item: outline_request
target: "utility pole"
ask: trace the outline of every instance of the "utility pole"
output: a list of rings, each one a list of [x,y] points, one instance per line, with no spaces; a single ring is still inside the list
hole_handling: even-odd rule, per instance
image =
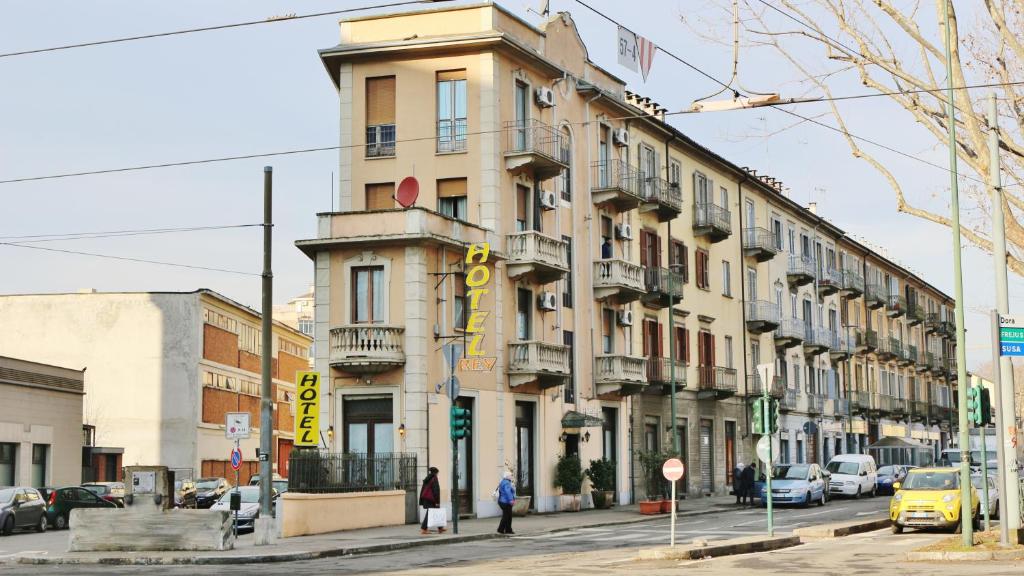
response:
[[[947,118],[950,173],[951,226],[953,241],[953,272],[955,307],[955,331],[957,370],[957,388],[959,404],[958,418],[959,442],[962,456],[960,466],[961,511],[962,539],[963,545],[969,548],[973,546],[972,503],[971,493],[969,433],[967,415],[967,385],[964,327],[964,301],[961,262],[961,234],[959,212],[955,109],[954,103],[952,53],[952,36],[950,28],[950,4],[953,0],[944,0],[945,46],[947,81]]]
[[[256,520],[255,533],[256,545],[270,544],[272,539],[271,533],[273,524],[272,513],[272,470],[270,458],[273,447],[273,414],[271,370],[272,351],[272,299],[273,279],[271,263],[272,239],[272,166],[264,166],[263,269],[262,273],[261,346],[261,400],[259,468],[260,472],[260,517]]]
[[[993,259],[995,271],[996,311],[993,320],[994,339],[993,344],[993,370],[997,405],[996,416],[998,473],[999,491],[1000,545],[1009,546],[1009,532],[1021,529],[1018,466],[1016,454],[1015,389],[1012,366],[1010,357],[1001,355],[999,340],[999,315],[1009,314],[1003,196],[1000,167],[997,105],[995,92],[989,95],[988,117],[989,133],[988,141],[990,157],[989,166],[992,205],[993,233]]]

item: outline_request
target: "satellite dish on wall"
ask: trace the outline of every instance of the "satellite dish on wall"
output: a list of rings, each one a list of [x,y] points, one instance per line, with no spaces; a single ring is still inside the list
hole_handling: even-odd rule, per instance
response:
[[[414,205],[418,197],[419,189],[419,183],[415,177],[410,176],[403,179],[400,183],[395,196],[396,200],[404,209]]]

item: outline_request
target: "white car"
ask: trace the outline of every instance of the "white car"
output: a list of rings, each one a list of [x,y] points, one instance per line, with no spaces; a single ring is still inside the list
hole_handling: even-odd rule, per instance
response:
[[[999,510],[999,493],[997,479],[993,476],[987,476],[988,484],[988,498],[989,514],[990,518],[998,518]],[[971,481],[978,493],[980,499],[982,496],[982,478],[981,474],[971,475]]]
[[[834,457],[825,468],[830,474],[829,491],[830,495],[841,495],[859,498],[863,495],[876,495],[877,470],[873,456],[857,454],[841,454]]]
[[[250,531],[254,529],[255,519],[259,517],[260,505],[260,491],[258,486],[242,486],[237,488],[241,498],[240,508],[238,514],[237,531]],[[233,488],[222,495],[220,499],[216,501],[210,509],[216,511],[228,511],[233,518],[234,514],[230,507],[231,495],[237,490]],[[277,491],[273,490],[273,496],[276,502]]]

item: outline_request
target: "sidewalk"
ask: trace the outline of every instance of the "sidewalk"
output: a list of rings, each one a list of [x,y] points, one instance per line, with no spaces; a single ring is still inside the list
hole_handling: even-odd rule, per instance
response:
[[[231,551],[183,552],[71,552],[52,550],[42,556],[29,553],[2,559],[7,562],[51,564],[218,564],[248,562],[279,562],[368,553],[377,553],[435,544],[464,542],[503,537],[496,533],[498,518],[460,520],[458,535],[453,534],[451,524],[446,534],[421,535],[418,524],[365,529],[283,539],[278,539],[274,545],[255,547],[253,535],[242,536]],[[669,515],[641,516],[636,505],[602,510],[589,510],[576,513],[559,513],[532,515],[512,520],[517,535],[537,535],[584,527],[606,526],[667,519]],[[736,509],[734,496],[724,496],[681,501],[678,515],[684,517]]]

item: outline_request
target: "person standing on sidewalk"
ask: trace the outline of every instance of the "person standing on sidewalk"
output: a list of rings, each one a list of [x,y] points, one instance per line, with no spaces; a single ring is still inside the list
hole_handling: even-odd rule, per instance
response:
[[[742,473],[744,468],[742,463],[737,463],[736,467],[733,470],[733,492],[736,497],[736,504],[738,505],[745,502],[746,490],[742,478]]]
[[[511,471],[505,471],[498,488],[498,504],[502,511],[502,516],[497,531],[499,534],[514,535],[512,528],[512,509],[515,502],[515,488],[512,482],[513,475]]]
[[[435,467],[428,468],[428,474],[424,479],[421,488],[419,499],[420,504],[424,509],[424,515],[421,527],[421,534],[429,534],[428,525],[429,510],[440,508],[440,485],[437,476],[439,470]],[[445,528],[440,526],[437,533],[445,533]]]
[[[749,500],[750,507],[756,506],[755,483],[755,468],[753,463],[749,463],[743,470],[742,475],[742,484],[745,490],[745,494]]]

